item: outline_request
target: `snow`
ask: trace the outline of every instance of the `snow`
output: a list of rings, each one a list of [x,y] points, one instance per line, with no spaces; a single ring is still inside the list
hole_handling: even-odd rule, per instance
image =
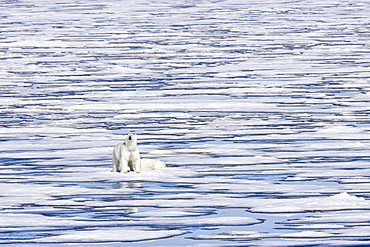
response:
[[[0,23],[0,151],[0,245],[51,246],[57,245],[112,246],[238,246],[247,244],[258,246],[332,245],[337,246],[366,245],[369,241],[369,153],[370,131],[368,30],[369,3],[365,1],[350,2],[341,0],[319,1],[284,1],[270,0],[262,2],[233,0],[215,1],[115,1],[48,1],[22,0],[3,2]],[[111,173],[111,151],[129,132],[138,134],[139,147],[146,169],[139,174]]]
[[[345,192],[332,196],[323,198],[322,197],[314,198],[285,199],[276,200],[274,199],[269,199],[261,200],[261,205],[256,204],[251,210],[256,212],[273,213],[277,213],[281,212],[292,213],[306,212],[317,211],[327,211],[365,209],[370,206],[368,201],[363,198],[359,198],[355,196],[352,196]]]

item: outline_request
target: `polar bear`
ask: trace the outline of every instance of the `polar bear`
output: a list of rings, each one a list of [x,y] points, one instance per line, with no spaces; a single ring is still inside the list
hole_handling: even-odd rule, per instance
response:
[[[136,134],[127,134],[125,143],[121,143],[115,146],[112,156],[113,166],[112,172],[117,172],[126,173],[130,171],[135,171],[136,173],[140,173],[141,171],[141,163],[139,151],[137,145],[137,139]]]
[[[157,159],[141,159],[141,169],[144,170],[154,170],[164,168],[168,167],[167,166],[165,163]]]

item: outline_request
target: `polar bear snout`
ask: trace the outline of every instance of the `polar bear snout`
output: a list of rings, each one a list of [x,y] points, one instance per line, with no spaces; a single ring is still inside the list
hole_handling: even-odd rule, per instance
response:
[[[130,134],[126,136],[126,139],[125,146],[131,151],[135,149],[137,149],[137,139],[135,134]]]
[[[126,136],[126,141],[127,143],[125,144],[132,143],[136,142],[136,135],[134,134],[130,134]]]

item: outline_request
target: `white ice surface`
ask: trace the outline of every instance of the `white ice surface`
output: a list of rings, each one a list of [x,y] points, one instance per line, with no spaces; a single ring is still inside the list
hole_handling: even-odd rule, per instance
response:
[[[228,246],[246,244],[271,246],[308,245],[367,245],[369,237],[369,161],[370,105],[369,34],[368,21],[370,6],[367,1],[283,1],[271,0],[260,2],[235,0],[215,1],[54,1],[19,0],[2,2],[0,24],[0,245],[104,245],[153,246]],[[111,173],[111,149],[130,132],[138,133],[141,155],[153,168],[153,159],[162,161],[170,167],[127,174]]]
[[[151,231],[131,229],[117,228],[119,229],[112,228],[107,229],[79,231],[74,231],[70,233],[58,236],[46,237],[40,240],[40,242],[53,243],[57,242],[62,243],[67,242],[87,243],[106,242],[126,242],[145,241],[172,237],[184,234],[186,231],[173,230]]]

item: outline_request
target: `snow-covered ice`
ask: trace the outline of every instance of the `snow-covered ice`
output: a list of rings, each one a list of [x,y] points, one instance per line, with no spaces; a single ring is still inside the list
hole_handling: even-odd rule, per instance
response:
[[[369,1],[319,0],[289,1],[268,0],[262,2],[237,0],[163,1],[142,0],[134,1],[54,1],[19,0],[1,2],[0,31],[0,245],[5,246],[53,246],[57,245],[110,246],[278,246],[331,245],[335,246],[370,245],[369,147],[370,139],[370,86],[369,27],[370,5]],[[123,140],[126,133],[137,133],[142,158],[163,161],[169,167],[127,174],[111,173],[111,154],[114,146]]]

